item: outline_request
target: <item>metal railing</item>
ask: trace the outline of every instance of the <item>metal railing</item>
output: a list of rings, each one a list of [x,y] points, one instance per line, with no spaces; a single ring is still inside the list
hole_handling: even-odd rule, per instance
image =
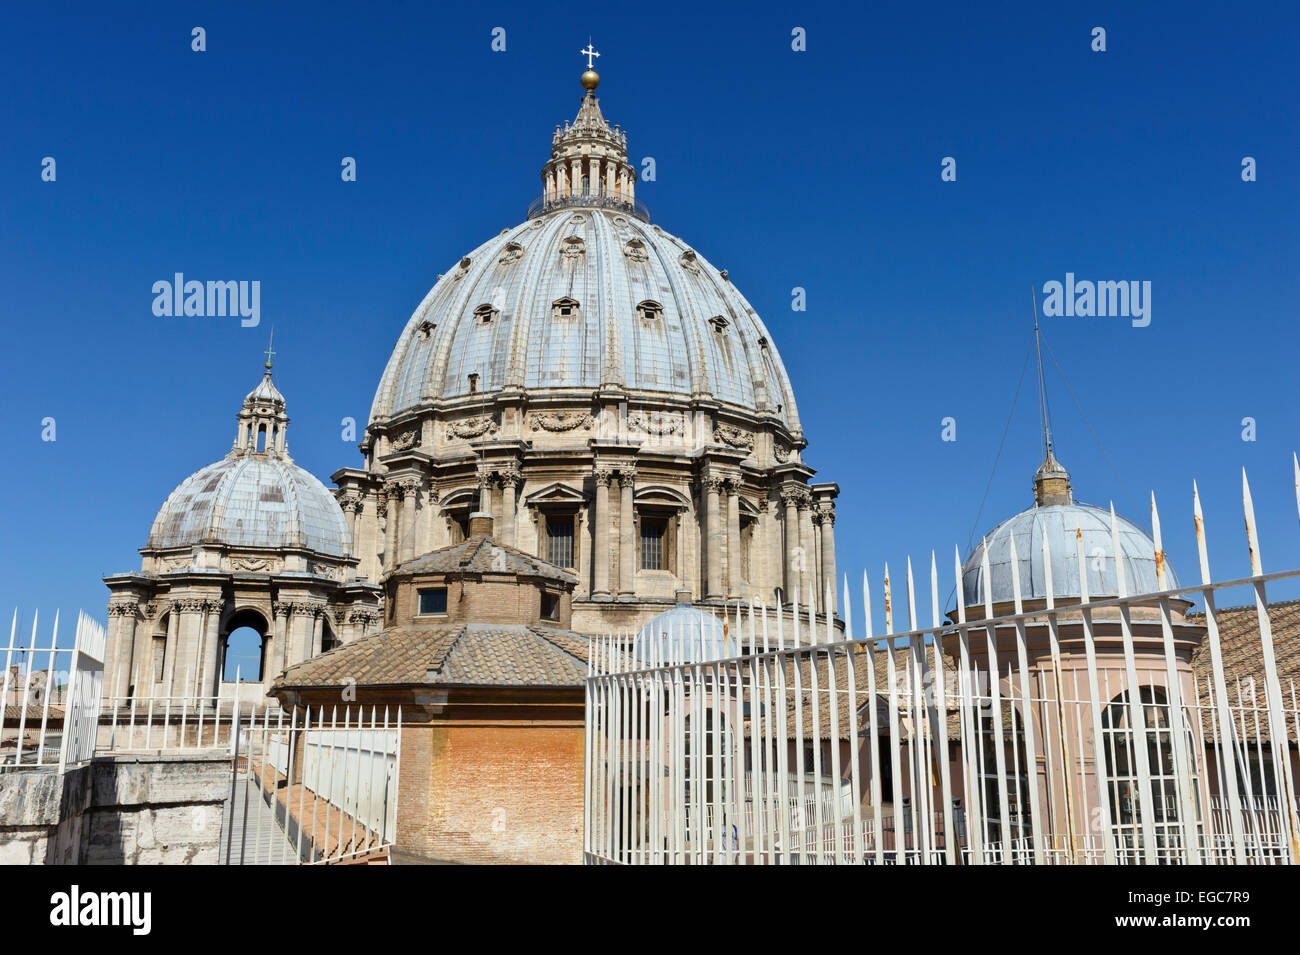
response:
[[[327,708],[295,707],[241,719],[236,709],[233,737],[231,791],[223,833],[222,862],[229,864],[337,864],[387,860],[396,831],[402,708],[339,706]]]
[[[616,197],[581,194],[548,198],[544,196],[536,198],[528,207],[526,219],[530,220],[553,211],[574,208],[596,208],[624,212],[644,221],[650,222],[650,213],[645,204],[638,200],[628,200]]]
[[[15,609],[8,644],[3,650],[4,668],[0,675],[0,767],[49,766],[60,770],[88,762],[94,751],[99,702],[102,689],[105,634],[104,627],[82,612],[79,616],[72,647],[59,647],[59,614],[55,615],[48,642],[42,648],[38,634],[39,612],[33,618],[30,641],[20,639],[18,613]]]
[[[703,645],[691,630],[643,646],[617,634],[593,641],[586,690],[584,857],[590,863],[661,864],[948,864],[1295,863],[1300,857],[1300,829],[1292,758],[1300,731],[1296,686],[1279,680],[1267,588],[1276,581],[1300,579],[1300,570],[1264,572],[1250,490],[1243,473],[1243,501],[1251,575],[1213,582],[1200,497],[1194,488],[1192,507],[1200,570],[1198,585],[1170,585],[1154,496],[1152,518],[1157,590],[1130,596],[1113,508],[1110,555],[1084,554],[1081,534],[1075,534],[1073,597],[1056,598],[1049,541],[1042,539],[1044,590],[1029,605],[1013,572],[1014,599],[994,613],[986,548],[980,583],[982,607],[964,607],[961,556],[955,558],[957,605],[949,620],[940,615],[938,562],[931,556],[929,626],[919,621],[912,563],[906,570],[907,630],[894,628],[895,599],[887,567],[883,585],[885,633],[874,633],[870,589],[864,575],[857,634],[846,580],[842,599],[845,633],[796,610],[792,631],[762,606],[734,607],[726,625],[751,652],[725,659],[683,659],[678,648]],[[1257,663],[1228,682],[1218,597],[1234,589],[1248,590],[1254,601],[1233,613],[1253,629],[1233,636]],[[1089,597],[1087,566],[1101,559],[1113,570],[1117,596]],[[849,780],[849,800],[825,799],[816,779]],[[1187,617],[1194,601],[1203,606],[1203,619]],[[1300,462],[1293,462],[1300,509]],[[1020,566],[1013,538],[1010,564]]]

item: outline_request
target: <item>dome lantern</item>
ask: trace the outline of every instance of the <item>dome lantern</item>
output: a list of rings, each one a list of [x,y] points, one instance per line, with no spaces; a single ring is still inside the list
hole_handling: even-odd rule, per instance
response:
[[[265,453],[288,458],[286,434],[288,421],[285,399],[272,382],[273,354],[272,342],[268,344],[264,375],[261,382],[245,398],[237,419],[237,431],[232,450],[243,453]]]
[[[1072,490],[1069,474],[1055,457],[1050,442],[1047,447],[1045,458],[1035,475],[1033,483],[1036,507],[1059,505],[1069,505],[1073,503]]]
[[[571,124],[556,128],[552,142],[551,156],[541,173],[545,193],[530,209],[529,218],[554,209],[576,206],[591,206],[620,209],[644,219],[648,217],[635,200],[636,173],[627,156],[627,135],[616,126],[611,127],[603,116],[595,92],[601,79],[592,66],[592,60],[599,55],[590,45],[580,53],[588,58],[588,67],[580,79],[584,94],[577,116]]]

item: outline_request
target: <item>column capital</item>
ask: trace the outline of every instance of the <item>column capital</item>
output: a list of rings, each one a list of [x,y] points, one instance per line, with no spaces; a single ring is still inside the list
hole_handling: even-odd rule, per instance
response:
[[[139,605],[137,601],[131,600],[110,602],[107,607],[109,616],[136,616],[139,610]]]
[[[609,486],[614,479],[616,473],[616,469],[607,467],[598,467],[593,468],[593,477],[597,486]]]
[[[624,488],[629,488],[634,487],[637,475],[636,468],[629,466],[619,467],[619,483]]]

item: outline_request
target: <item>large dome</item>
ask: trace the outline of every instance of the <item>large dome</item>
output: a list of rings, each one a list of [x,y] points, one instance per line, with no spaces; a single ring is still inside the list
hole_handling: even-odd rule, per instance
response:
[[[229,457],[203,468],[182,482],[168,497],[154,520],[147,546],[157,549],[207,543],[219,543],[249,547],[300,548],[343,558],[351,551],[345,517],[331,493],[310,473],[284,459],[250,454]]]
[[[685,242],[638,218],[633,211],[586,206],[553,211],[507,230],[472,251],[433,287],[409,320],[383,374],[372,406],[371,420],[395,416],[426,401],[513,388],[594,390],[611,382],[631,391],[705,395],[752,413],[775,416],[793,432],[800,431],[792,388],[770,334],[752,307],[725,276]]]

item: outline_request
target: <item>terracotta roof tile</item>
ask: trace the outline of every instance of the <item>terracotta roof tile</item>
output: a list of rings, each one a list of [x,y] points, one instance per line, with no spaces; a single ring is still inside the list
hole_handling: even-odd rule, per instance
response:
[[[577,577],[557,566],[516,548],[502,544],[489,537],[475,535],[459,543],[439,549],[398,566],[393,573],[504,573],[555,580],[577,585]]]
[[[273,691],[293,687],[330,687],[354,681],[357,686],[442,685],[581,687],[586,675],[586,639],[574,633],[520,625],[462,624],[429,628],[392,628],[334,649],[305,662],[290,667],[276,682]]]

